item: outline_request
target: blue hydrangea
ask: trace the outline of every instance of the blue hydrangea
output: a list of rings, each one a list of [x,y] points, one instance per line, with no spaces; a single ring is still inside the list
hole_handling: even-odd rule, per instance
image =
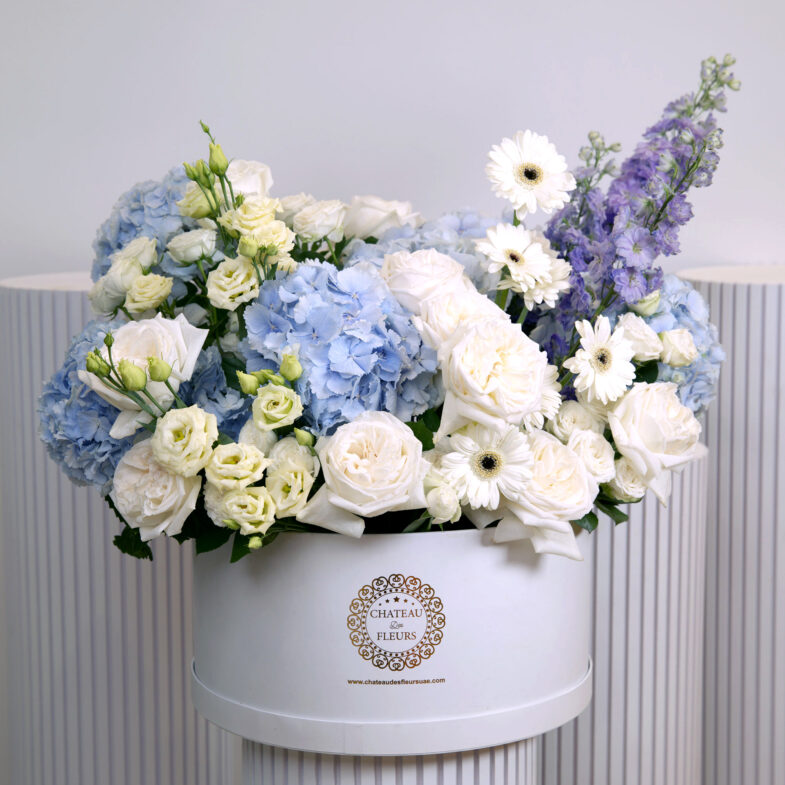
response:
[[[211,346],[201,352],[191,378],[180,386],[178,394],[189,405],[196,404],[206,411],[215,415],[219,430],[233,439],[237,438],[240,430],[250,415],[252,399],[233,388],[228,387],[222,364],[221,354],[216,346]]]
[[[96,255],[92,268],[92,277],[94,281],[109,270],[111,255],[137,237],[146,236],[158,240],[158,251],[162,254],[167,243],[176,234],[193,227],[193,223],[181,216],[176,202],[184,196],[188,181],[183,166],[177,166],[168,172],[161,182],[151,180],[137,184],[121,196],[115,205],[110,216],[99,228],[93,246]]]
[[[133,437],[118,440],[110,437],[109,432],[118,414],[118,410],[103,399],[78,379],[77,371],[84,368],[86,357],[89,351],[101,343],[106,332],[120,325],[113,323],[94,321],[88,324],[80,335],[75,338],[66,355],[64,364],[44,386],[38,405],[40,423],[39,434],[51,458],[60,464],[66,475],[76,484],[98,486],[105,495],[109,491],[116,467],[120,459],[133,443]]]
[[[391,295],[386,285],[373,267],[365,265],[339,270],[330,264],[311,262],[300,265],[293,274],[263,283],[258,300],[245,311],[247,338],[245,351],[250,371],[275,365],[286,350],[297,348],[304,373],[295,385],[305,407],[305,417],[311,427],[320,434],[329,433],[342,423],[352,420],[365,411],[388,411],[406,422],[435,404],[440,399],[434,376],[437,366],[435,352],[423,343],[409,316]]]
[[[483,217],[469,209],[445,215],[416,227],[407,226],[388,230],[375,245],[356,240],[348,249],[347,268],[365,260],[380,268],[385,255],[401,251],[414,251],[431,248],[451,257],[463,265],[468,276],[481,292],[495,290],[499,275],[487,273],[487,259],[475,249],[475,240],[486,237],[487,229],[496,224],[496,220]]]
[[[660,363],[659,380],[673,382],[678,384],[680,400],[696,414],[703,412],[714,398],[721,365],[726,356],[720,344],[716,327],[710,323],[708,306],[701,296],[690,284],[674,275],[664,275],[658,311],[646,320],[656,332],[682,328],[690,330],[700,356],[687,367],[677,368]]]

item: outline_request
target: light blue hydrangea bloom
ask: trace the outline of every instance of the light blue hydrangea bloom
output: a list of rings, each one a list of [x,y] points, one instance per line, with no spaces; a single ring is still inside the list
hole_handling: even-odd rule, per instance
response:
[[[659,306],[656,313],[645,319],[657,333],[674,329],[688,329],[693,337],[699,356],[693,363],[685,367],[677,368],[661,363],[658,379],[662,381],[671,381],[678,384],[681,402],[697,414],[704,411],[714,398],[721,365],[725,358],[725,354],[720,344],[716,327],[710,323],[708,306],[701,296],[690,284],[674,275],[666,275],[663,281]]]
[[[96,255],[92,268],[92,279],[96,280],[108,271],[111,263],[109,256],[137,237],[146,236],[157,240],[159,253],[163,253],[166,245],[174,235],[194,226],[193,222],[182,217],[176,203],[184,195],[188,182],[183,166],[176,166],[160,181],[148,181],[137,184],[118,199],[109,218],[99,228],[93,246]]]
[[[363,261],[370,262],[380,268],[385,255],[401,251],[413,251],[432,248],[451,257],[463,265],[468,276],[480,291],[485,292],[495,290],[499,275],[487,273],[487,259],[475,249],[475,240],[485,237],[488,229],[499,221],[483,217],[470,209],[446,214],[438,219],[427,222],[418,227],[406,227],[390,229],[374,245],[355,240],[347,249],[348,257],[345,265],[349,267]]]
[[[218,429],[233,439],[237,438],[240,430],[251,414],[252,398],[227,385],[225,373],[222,367],[221,355],[217,347],[211,346],[201,352],[191,378],[180,386],[178,393],[185,403],[189,405],[196,404],[206,411],[216,416]]]
[[[39,433],[51,458],[61,465],[64,472],[76,484],[98,486],[104,495],[109,492],[116,467],[120,459],[133,443],[132,437],[120,440],[110,438],[109,433],[119,411],[78,380],[77,371],[84,368],[86,356],[92,349],[101,344],[107,331],[118,328],[119,323],[92,321],[74,340],[67,353],[64,364],[44,386],[38,403]]]
[[[308,424],[319,434],[331,433],[339,424],[350,421],[365,411],[388,411],[406,422],[435,404],[440,399],[434,376],[437,366],[435,352],[423,343],[410,318],[393,297],[375,269],[368,265],[339,270],[327,263],[310,262],[300,265],[294,273],[263,283],[258,300],[246,310],[247,341],[243,344],[250,371],[275,365],[287,350],[298,348],[304,375],[295,384],[302,399]]]

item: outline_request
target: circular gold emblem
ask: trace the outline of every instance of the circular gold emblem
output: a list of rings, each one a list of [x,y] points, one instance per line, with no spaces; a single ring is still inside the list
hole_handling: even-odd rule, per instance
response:
[[[401,573],[377,578],[361,588],[350,604],[350,614],[347,619],[351,643],[356,647],[361,657],[381,669],[388,668],[394,671],[417,667],[425,659],[430,658],[443,637],[443,629],[446,623],[443,604],[432,587],[414,576],[404,577]]]

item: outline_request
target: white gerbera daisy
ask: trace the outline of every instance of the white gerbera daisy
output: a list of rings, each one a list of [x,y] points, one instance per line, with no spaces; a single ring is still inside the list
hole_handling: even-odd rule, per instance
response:
[[[510,201],[521,216],[535,212],[538,207],[548,214],[559,209],[571,199],[569,193],[576,185],[574,177],[567,169],[566,159],[558,153],[554,145],[544,136],[528,130],[517,132],[513,139],[505,138],[490,151],[486,172],[497,195]]]
[[[588,401],[597,399],[605,405],[621,397],[633,382],[635,374],[635,369],[631,361],[634,354],[634,349],[631,343],[624,338],[624,329],[618,326],[612,333],[609,318],[600,315],[594,328],[587,319],[575,324],[576,328],[581,337],[580,348],[574,357],[564,361],[564,367],[577,375],[574,384],[576,391],[585,392]]]
[[[536,282],[534,286],[523,294],[525,305],[530,311],[536,305],[551,308],[555,307],[558,296],[570,288],[569,277],[572,269],[569,263],[553,254],[551,258],[551,264],[548,276]]]
[[[558,381],[558,370],[555,366],[548,364],[545,369],[540,407],[537,411],[530,413],[524,419],[523,424],[527,431],[539,430],[543,428],[546,419],[552,419],[560,409],[562,401],[561,396],[561,386]]]
[[[534,233],[527,231],[524,227],[501,223],[487,231],[487,239],[477,241],[476,245],[478,250],[489,258],[488,272],[494,273],[505,269],[509,271],[510,277],[501,284],[502,288],[511,288],[517,292],[524,292],[530,289],[541,279],[550,278],[551,258],[539,240],[534,240]]]
[[[475,424],[450,437],[446,447],[447,451],[441,458],[440,470],[447,481],[456,491],[462,503],[474,508],[497,509],[503,499],[518,501],[532,476],[533,458],[527,437],[517,428],[509,426],[500,432]]]

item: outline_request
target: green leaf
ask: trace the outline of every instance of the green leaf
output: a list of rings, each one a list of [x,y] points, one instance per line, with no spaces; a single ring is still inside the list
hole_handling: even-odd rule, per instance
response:
[[[653,383],[657,381],[659,370],[659,364],[656,360],[643,363],[637,366],[635,382],[640,382]]]
[[[139,559],[144,559],[153,560],[153,556],[152,551],[148,543],[142,541],[140,535],[139,530],[125,524],[124,530],[113,538],[113,544],[123,553]]]
[[[430,522],[431,516],[426,512],[403,529],[404,533],[417,531],[423,528],[428,522],[428,528],[430,528]]]
[[[441,419],[441,414],[438,409],[432,408],[425,412],[420,419],[433,433],[437,432],[439,430]]]
[[[413,432],[414,434],[422,444],[425,451],[430,450],[434,448],[433,433],[428,427],[422,419],[417,421],[406,423]]]
[[[629,516],[616,506],[609,503],[598,500],[596,500],[595,505],[597,509],[605,514],[613,520],[615,524],[623,523],[629,520]]]
[[[197,554],[208,552],[217,549],[226,543],[230,538],[232,534],[232,530],[228,528],[222,528],[214,525],[207,531],[195,539],[195,550]]]
[[[233,540],[230,562],[234,563],[238,561],[250,553],[252,551],[247,547],[248,537],[237,532]]]
[[[591,533],[598,527],[598,517],[592,510],[580,519],[572,522],[575,525]]]

